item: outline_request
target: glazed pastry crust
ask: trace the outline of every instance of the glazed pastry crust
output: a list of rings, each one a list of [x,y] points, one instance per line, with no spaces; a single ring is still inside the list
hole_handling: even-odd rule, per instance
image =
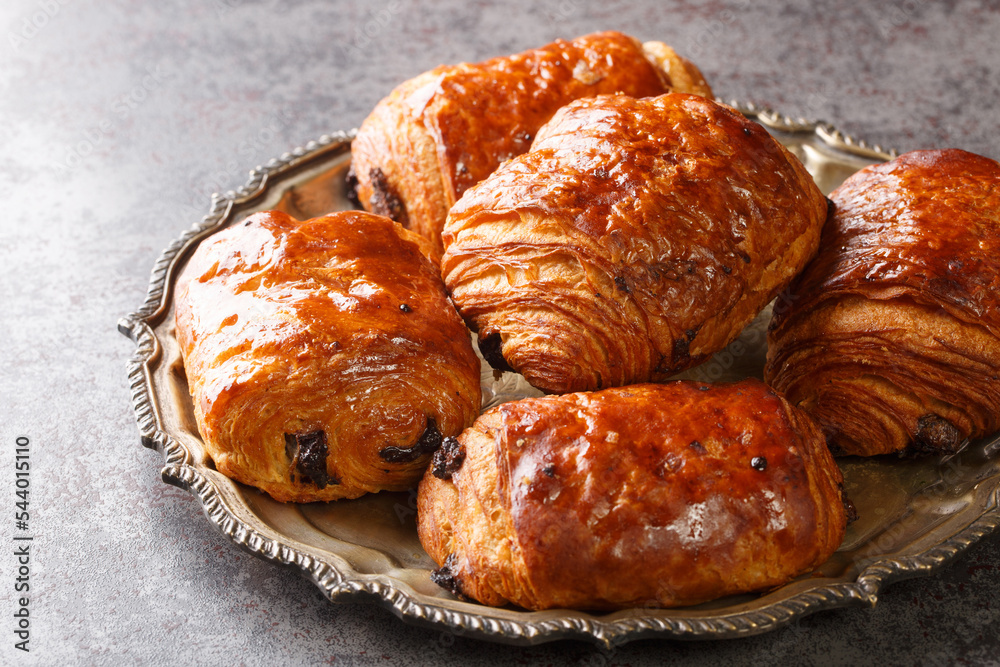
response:
[[[730,594],[757,591],[780,585],[823,564],[842,543],[846,522],[839,471],[813,421],[757,380],[747,380],[731,385],[708,385],[685,381],[521,400],[489,410],[458,438],[466,458],[447,480],[427,471],[418,494],[418,532],[425,550],[441,566],[436,579],[448,581],[455,593],[491,605],[513,604],[530,609],[566,608],[603,610],[644,606],[671,607],[698,603]]]
[[[258,487],[280,501],[306,502],[356,497],[367,492],[413,488],[442,436],[455,435],[475,420],[480,406],[480,366],[466,329],[448,299],[425,241],[386,218],[362,212],[341,212],[302,223],[281,212],[263,212],[213,236],[198,247],[177,283],[176,328],[198,425],[207,452],[220,472],[241,482]]]
[[[776,311],[770,327],[766,380],[815,417],[836,449],[846,454],[871,455],[908,451],[951,451],[967,437],[981,437],[1000,429],[1000,226],[1000,163],[958,149],[910,152],[889,163],[869,167],[852,176],[829,196],[836,206],[824,231],[822,250],[792,289],[791,307]]]
[[[381,100],[362,125],[352,145],[352,172],[357,180],[357,198],[367,210],[390,216],[433,242],[439,252],[443,249],[439,237],[449,209],[467,188],[487,177],[505,160],[527,151],[539,127],[559,108],[574,99],[619,91],[638,97],[656,95],[675,90],[711,96],[711,91],[698,69],[664,44],[652,42],[645,45],[619,32],[603,32],[568,41],[559,40],[544,47],[479,63],[438,67],[398,86],[387,98]]]
[[[483,182],[470,189],[452,209],[443,235],[446,249],[440,268],[460,313],[479,336],[481,349],[499,351],[486,359],[522,373],[533,386],[553,394],[661,380],[698,363],[728,344],[815,254],[828,204],[803,166],[761,127],[727,107],[696,96],[675,93],[643,100],[620,95],[579,100],[564,107],[539,133],[530,152],[509,161]]]

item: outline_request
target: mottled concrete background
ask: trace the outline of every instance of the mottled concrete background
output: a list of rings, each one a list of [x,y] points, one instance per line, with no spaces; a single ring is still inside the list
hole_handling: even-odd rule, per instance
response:
[[[406,625],[376,605],[333,605],[299,575],[246,555],[214,531],[190,495],[160,482],[161,456],[139,446],[124,370],[134,345],[114,331],[116,319],[142,304],[152,263],[167,244],[206,211],[210,192],[240,185],[253,166],[331,130],[352,128],[393,85],[439,63],[482,59],[601,29],[618,28],[644,39],[661,38],[698,62],[720,96],[755,101],[794,115],[828,119],[850,133],[900,149],[956,146],[1000,159],[1000,15],[997,3],[898,0],[860,5],[834,0],[786,6],[778,2],[724,2],[548,0],[540,3],[376,0],[370,4],[308,0],[5,0],[0,7],[0,519],[0,664],[624,664],[940,664],[995,661],[1000,650],[1000,535],[989,538],[935,576],[891,585],[876,608],[827,611],[765,636],[711,644],[643,640],[606,653],[573,641],[522,649],[476,642]],[[14,650],[14,442],[21,434],[32,442],[31,653]]]

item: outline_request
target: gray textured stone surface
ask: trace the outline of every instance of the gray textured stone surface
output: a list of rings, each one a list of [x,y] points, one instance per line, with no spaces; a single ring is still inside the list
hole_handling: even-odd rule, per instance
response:
[[[124,371],[133,345],[114,331],[116,319],[141,304],[152,264],[163,247],[206,211],[210,192],[240,185],[251,167],[331,130],[354,127],[393,85],[439,63],[486,58],[609,27],[670,43],[699,63],[720,96],[767,104],[788,114],[827,119],[853,134],[900,149],[955,146],[999,158],[1000,8],[994,3],[912,0],[864,5],[832,0],[794,6],[770,2],[557,1],[504,3],[377,0],[372,4],[312,1],[179,0],[151,3],[123,0],[6,0],[0,7],[0,318],[0,495],[7,507],[1,514],[0,664],[630,664],[935,664],[996,662],[1000,647],[1000,536],[990,537],[937,575],[892,585],[875,608],[827,611],[765,636],[709,644],[642,640],[606,653],[572,641],[526,649],[488,644],[412,627],[373,605],[333,605],[300,576],[246,555],[213,530],[191,495],[160,483],[160,456],[139,446]],[[18,434],[32,438],[31,653],[14,650],[13,443]]]

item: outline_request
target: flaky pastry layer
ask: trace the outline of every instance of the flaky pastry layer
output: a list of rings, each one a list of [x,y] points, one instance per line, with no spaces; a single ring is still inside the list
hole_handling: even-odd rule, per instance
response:
[[[815,417],[838,452],[861,455],[907,452],[955,451],[966,438],[982,437],[1000,428],[1000,163],[958,149],[908,152],[891,162],[862,169],[829,195],[835,207],[824,231],[820,252],[791,290],[788,308],[776,309],[770,328],[766,380]]]
[[[255,486],[281,501],[306,502],[356,497],[367,492],[412,488],[443,437],[457,434],[474,420],[480,408],[480,367],[467,331],[447,297],[425,241],[386,218],[362,212],[342,212],[302,222],[280,212],[263,211],[201,243],[177,283],[176,328],[198,425],[207,452],[219,471],[239,481]]]
[[[675,607],[780,585],[826,561],[842,542],[846,521],[840,474],[815,423],[758,380],[726,385],[678,382],[520,400],[487,411],[453,443],[447,443],[420,484],[418,499],[418,532],[424,548],[441,567],[432,578],[455,593],[491,605],[513,604],[530,609],[599,609]]]
[[[399,85],[373,109],[361,126],[352,146],[352,173],[356,181],[357,198],[367,210],[392,217],[430,240],[441,253],[440,235],[448,210],[469,187],[487,177],[504,161],[528,150],[538,129],[564,104],[579,98],[618,92],[641,97],[676,91],[711,96],[711,91],[699,70],[663,43],[651,42],[645,45],[619,32],[602,32],[475,64],[465,63],[435,68]]]
[[[661,380],[702,361],[728,344],[815,255],[828,204],[803,165],[761,127],[730,108],[696,96],[676,93],[642,100],[613,94],[570,103],[540,130],[531,151],[505,163],[485,181],[469,189],[451,211],[443,236],[442,274],[460,312],[479,337],[480,345],[493,365],[511,367],[545,392],[562,393]]]

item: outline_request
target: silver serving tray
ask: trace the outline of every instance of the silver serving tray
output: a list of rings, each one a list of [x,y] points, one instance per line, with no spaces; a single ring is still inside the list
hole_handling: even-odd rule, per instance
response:
[[[120,320],[117,328],[137,344],[128,366],[132,400],[143,444],[163,453],[162,480],[195,494],[209,520],[236,544],[255,555],[302,570],[334,602],[374,601],[387,607],[405,621],[471,637],[517,644],[533,644],[567,638],[588,640],[608,646],[646,637],[693,639],[729,638],[767,632],[816,611],[847,606],[872,606],[889,582],[933,573],[1000,524],[1000,436],[970,443],[957,454],[919,459],[840,459],[848,491],[861,517],[850,526],[841,548],[817,571],[764,594],[735,596],[693,607],[674,609],[641,608],[597,614],[576,610],[526,611],[514,608],[493,608],[458,600],[429,580],[434,565],[417,540],[414,517],[416,492],[375,494],[357,500],[307,504],[281,504],[216,472],[198,434],[173,325],[172,287],[191,250],[203,239],[259,210],[280,209],[302,220],[349,207],[344,185],[353,133],[338,132],[323,137],[253,170],[245,186],[213,197],[210,212],[163,251],[153,269],[147,297],[141,308]],[[825,194],[862,166],[894,157],[896,153],[849,138],[828,124],[792,119],[752,105],[730,102],[747,116],[758,121],[802,160]],[[762,375],[768,308],[727,349],[683,376],[715,381]],[[484,366],[483,383],[485,406],[536,393],[518,375],[506,373],[499,380]]]

